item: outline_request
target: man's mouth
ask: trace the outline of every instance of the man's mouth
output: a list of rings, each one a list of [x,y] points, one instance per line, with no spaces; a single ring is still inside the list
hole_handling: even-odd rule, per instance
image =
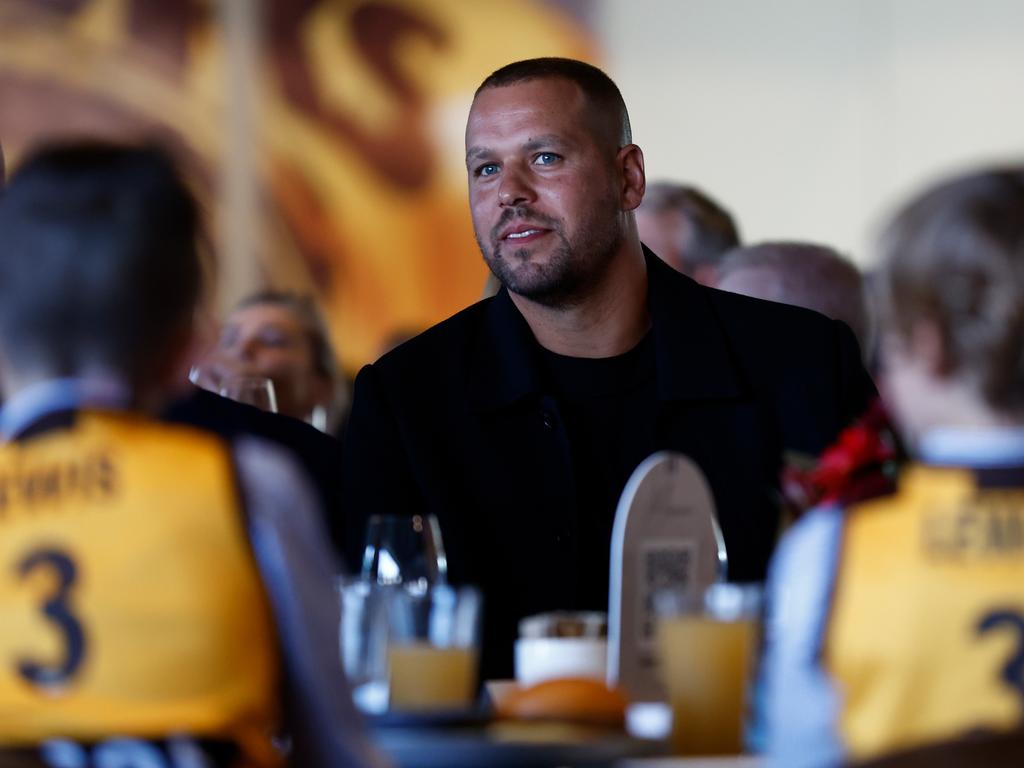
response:
[[[518,245],[530,242],[550,232],[551,230],[539,227],[522,225],[509,230],[502,234],[500,239],[507,242]]]

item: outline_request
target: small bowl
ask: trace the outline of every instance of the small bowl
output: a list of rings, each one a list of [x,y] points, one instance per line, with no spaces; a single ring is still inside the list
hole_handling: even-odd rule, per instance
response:
[[[516,641],[514,650],[516,682],[521,686],[528,686],[547,680],[561,678],[589,678],[604,682],[607,676],[607,640],[603,638],[573,637],[541,637],[537,638],[522,638]]]

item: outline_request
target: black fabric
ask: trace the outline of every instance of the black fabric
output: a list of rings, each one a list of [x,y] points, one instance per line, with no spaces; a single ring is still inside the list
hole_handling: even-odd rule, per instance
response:
[[[1024,487],[1024,467],[1018,466],[982,468],[974,470],[977,485],[981,489],[998,489],[1002,488],[1019,489]]]
[[[179,736],[173,740],[120,738],[97,742],[82,742],[63,739],[53,741],[61,747],[48,754],[45,746],[0,748],[0,768],[64,768],[69,765],[79,765],[83,768],[99,768],[106,766],[180,766],[184,762],[191,766],[202,765],[212,768],[228,768],[238,765],[240,753],[238,745],[227,741],[208,739],[195,739]],[[46,757],[57,757],[53,761]]]
[[[849,763],[847,768],[1018,768],[1024,764],[1024,730],[1019,728],[1004,732],[969,732],[954,739],[919,746],[864,762]]]
[[[198,388],[193,388],[190,392],[170,405],[161,416],[164,421],[191,425],[217,434],[230,441],[239,435],[251,435],[263,438],[286,448],[296,457],[316,492],[325,516],[325,521],[339,556],[343,554],[343,519],[341,515],[341,446],[338,440],[297,419],[263,411],[247,404],[242,404]]]
[[[66,409],[48,413],[27,425],[16,434],[12,435],[12,439],[19,442],[27,441],[33,438],[56,430],[72,428],[77,418],[77,411],[73,409]]]
[[[349,558],[359,553],[368,516],[375,513],[434,513],[440,518],[452,582],[479,584],[485,593],[484,676],[509,677],[518,618],[546,610],[583,608],[576,580],[581,568],[571,524],[582,513],[577,487],[594,479],[575,476],[574,456],[558,397],[549,383],[542,355],[524,318],[504,290],[416,337],[359,372],[344,448],[344,508]],[[876,391],[861,363],[855,339],[846,326],[809,311],[708,289],[673,271],[647,251],[648,295],[656,380],[644,438],[633,438],[642,449],[680,451],[696,461],[706,474],[716,502],[729,557],[730,577],[739,580],[763,580],[777,530],[776,490],[783,450],[818,454],[850,420],[860,414]],[[586,555],[607,561],[608,551]],[[601,508],[614,508],[615,499],[605,499]]]
[[[565,357],[539,348],[546,386],[553,394],[569,440],[577,501],[576,509],[558,509],[571,551],[569,562],[575,564],[574,572],[565,574],[575,584],[572,601],[576,608],[603,611],[608,608],[609,560],[612,527],[619,497],[628,479],[639,463],[654,451],[654,434],[651,427],[657,414],[657,382],[653,335],[649,333],[633,350],[613,358],[595,359]]]

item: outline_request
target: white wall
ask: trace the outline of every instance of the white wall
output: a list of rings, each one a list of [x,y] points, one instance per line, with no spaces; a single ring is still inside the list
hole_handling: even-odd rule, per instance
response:
[[[633,122],[635,140],[646,152],[648,179],[684,179],[704,188],[734,213],[748,242],[778,238],[815,240],[835,245],[861,263],[870,264],[873,235],[892,205],[927,181],[977,162],[1024,158],[1024,2],[1010,0],[603,0],[597,29],[607,54],[607,68],[623,91]]]

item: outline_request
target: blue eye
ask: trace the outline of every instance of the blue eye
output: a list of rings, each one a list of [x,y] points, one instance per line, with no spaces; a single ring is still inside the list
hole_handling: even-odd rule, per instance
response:
[[[537,155],[534,161],[536,165],[551,165],[561,159],[559,155],[549,152],[545,152]]]
[[[476,171],[476,175],[482,177],[490,176],[498,172],[498,166],[494,162],[480,166]]]

